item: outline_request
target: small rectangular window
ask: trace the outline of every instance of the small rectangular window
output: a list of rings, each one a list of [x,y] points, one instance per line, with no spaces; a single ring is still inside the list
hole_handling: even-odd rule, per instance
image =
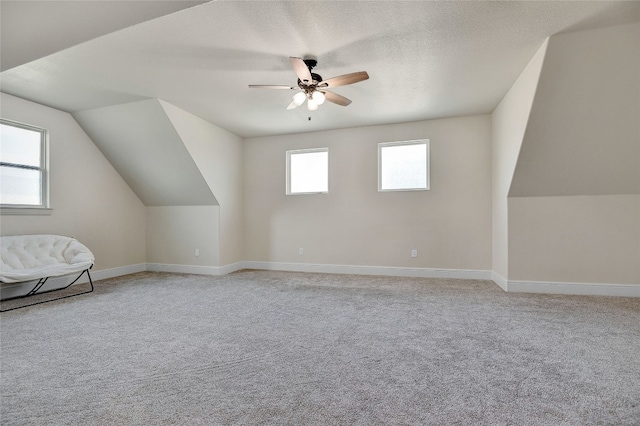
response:
[[[292,150],[286,151],[286,195],[303,194],[307,194],[328,193],[328,148],[318,148],[314,149],[310,149]]]
[[[47,130],[3,119],[0,119],[0,204],[2,208],[48,208],[47,137]]]
[[[429,190],[429,139],[409,141],[382,143],[378,144],[378,191],[394,191]]]

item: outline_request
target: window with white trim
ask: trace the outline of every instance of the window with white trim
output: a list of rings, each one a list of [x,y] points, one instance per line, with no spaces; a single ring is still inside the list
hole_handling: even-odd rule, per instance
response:
[[[312,149],[308,149],[290,150],[286,151],[286,195],[305,194],[317,194],[328,193],[328,148],[316,148]]]
[[[3,119],[0,119],[0,208],[48,208],[47,130]]]
[[[380,192],[389,191],[398,191],[429,190],[429,139],[417,140],[398,142],[378,143],[378,189]]]

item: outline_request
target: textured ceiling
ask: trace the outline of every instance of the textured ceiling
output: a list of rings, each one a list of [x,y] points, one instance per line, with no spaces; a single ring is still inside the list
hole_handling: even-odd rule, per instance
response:
[[[222,1],[200,4],[169,14],[161,1],[146,1],[160,8],[156,18],[103,35],[87,33],[84,42],[6,70],[0,74],[2,91],[60,109],[73,112],[151,98],[160,98],[238,135],[246,137],[401,122],[491,112],[499,102],[547,36],[564,31],[637,21],[640,15],[640,2],[515,1],[511,2],[477,1],[332,1]],[[287,57],[311,55],[319,60],[315,71],[325,78],[366,69],[371,79],[334,90],[354,101],[348,108],[327,103],[312,113],[303,108],[286,111],[294,91],[250,89],[249,84],[297,84]],[[24,50],[36,54],[33,38],[15,37],[18,18],[24,21],[26,16],[16,4],[8,9],[2,0],[2,60],[17,65],[25,60],[13,57]],[[47,28],[53,37],[75,32],[67,25]],[[83,14],[96,20],[89,7],[73,19],[82,19]],[[72,39],[79,43],[84,33]],[[31,13],[38,15],[38,7],[33,7]],[[4,21],[14,22],[6,29]]]
[[[0,26],[2,45],[0,53],[0,63],[2,71],[12,68],[108,33],[203,3],[206,0],[116,1],[93,0],[89,1],[50,1],[0,0]]]

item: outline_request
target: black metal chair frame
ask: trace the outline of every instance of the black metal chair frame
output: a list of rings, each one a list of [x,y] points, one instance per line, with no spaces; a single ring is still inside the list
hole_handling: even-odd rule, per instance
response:
[[[44,285],[50,277],[40,278],[33,288],[26,294],[1,300],[2,302],[10,300],[25,298],[36,295],[59,291],[66,289],[74,284],[86,273],[88,277],[90,285],[90,290],[70,295],[63,296],[43,301],[36,302],[29,304],[2,310],[0,312],[5,312],[18,309],[54,301],[86,294],[93,292],[94,288],[93,282],[89,271],[93,265],[91,267],[82,271],[75,280],[74,280],[69,284],[67,286],[45,291],[38,293],[38,292]]]

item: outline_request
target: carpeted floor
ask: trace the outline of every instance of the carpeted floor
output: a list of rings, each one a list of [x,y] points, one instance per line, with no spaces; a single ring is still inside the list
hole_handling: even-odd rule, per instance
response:
[[[1,424],[8,425],[211,425],[215,424],[338,425],[412,424],[439,425],[640,425],[640,299],[508,294],[490,282],[253,271],[242,271],[221,277],[153,273],[142,273],[96,283],[95,293],[1,314],[0,319]]]

